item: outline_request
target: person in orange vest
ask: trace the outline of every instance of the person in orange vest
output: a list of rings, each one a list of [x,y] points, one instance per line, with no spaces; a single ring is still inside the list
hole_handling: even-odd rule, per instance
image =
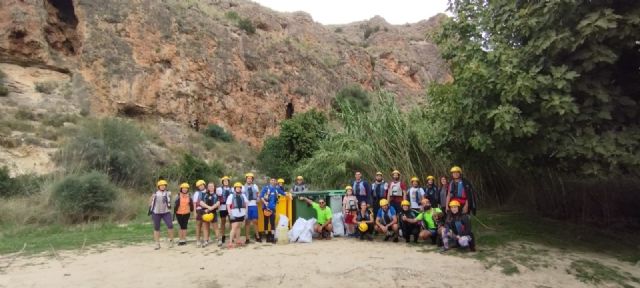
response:
[[[180,227],[179,236],[178,246],[182,246],[187,244],[186,239],[188,224],[190,218],[194,208],[193,201],[189,192],[190,185],[187,183],[182,183],[179,187],[180,191],[176,197],[174,203],[174,214]]]

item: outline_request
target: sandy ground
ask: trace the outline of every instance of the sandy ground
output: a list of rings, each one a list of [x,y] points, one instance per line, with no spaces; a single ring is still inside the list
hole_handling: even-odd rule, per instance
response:
[[[150,243],[123,247],[102,247],[98,250],[58,252],[58,256],[13,257],[7,254],[1,262],[3,267],[12,259],[11,266],[0,273],[0,287],[215,287],[451,287],[583,287],[588,286],[568,274],[560,264],[553,268],[521,269],[521,273],[510,276],[505,275],[497,268],[486,269],[481,261],[450,255],[440,255],[430,245],[427,251],[422,247],[410,246],[403,243],[366,242],[349,239],[336,239],[329,241],[316,241],[310,244],[251,244],[245,247],[232,249],[222,249],[212,246],[202,249],[195,248],[194,244],[170,249],[164,247],[158,251],[154,251]]]

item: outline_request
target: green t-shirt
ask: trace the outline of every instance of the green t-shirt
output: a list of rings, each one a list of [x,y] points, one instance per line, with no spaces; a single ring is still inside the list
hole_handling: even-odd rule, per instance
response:
[[[437,228],[435,223],[433,219],[433,212],[438,213],[442,213],[441,209],[439,208],[432,208],[425,212],[419,214],[416,218],[416,220],[420,221],[424,221],[425,225],[426,228],[427,226],[427,229],[433,230]]]
[[[327,206],[326,205],[324,209],[321,208],[319,204],[314,202],[313,204],[312,202],[312,207],[316,210],[317,218],[316,216],[317,222],[318,224],[323,225],[330,219],[332,218],[332,212],[331,208]]]

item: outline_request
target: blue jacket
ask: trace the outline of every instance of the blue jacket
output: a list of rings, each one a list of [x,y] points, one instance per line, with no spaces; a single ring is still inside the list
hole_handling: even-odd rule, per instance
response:
[[[267,207],[262,207],[273,211],[274,211],[278,201],[278,197],[277,196],[278,194],[282,195],[286,195],[284,191],[281,187],[268,185],[269,186],[264,186],[260,194],[260,198],[266,200],[268,204]]]

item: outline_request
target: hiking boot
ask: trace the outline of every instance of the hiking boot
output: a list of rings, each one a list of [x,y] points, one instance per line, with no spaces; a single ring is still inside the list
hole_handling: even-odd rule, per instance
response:
[[[226,236],[224,235],[223,234],[221,242],[224,243],[225,243],[226,239]]]
[[[159,250],[161,247],[159,242],[156,242],[156,248],[155,246],[154,250]]]
[[[397,234],[393,239],[393,242],[396,243],[399,241]]]
[[[218,243],[218,245],[216,246],[221,247],[224,243],[224,241],[223,240],[219,240]]]

